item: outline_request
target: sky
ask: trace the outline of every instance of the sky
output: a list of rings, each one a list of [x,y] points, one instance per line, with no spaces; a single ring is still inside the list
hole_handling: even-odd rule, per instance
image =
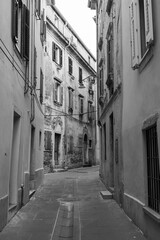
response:
[[[96,14],[95,10],[91,10],[88,6],[88,0],[55,0],[56,6],[65,18],[75,31],[86,46],[96,58],[96,24],[93,19],[93,18]]]

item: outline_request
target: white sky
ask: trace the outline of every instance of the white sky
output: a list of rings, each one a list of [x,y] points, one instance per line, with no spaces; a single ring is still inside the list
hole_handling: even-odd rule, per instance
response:
[[[96,57],[96,24],[93,19],[93,18],[96,14],[95,10],[91,10],[88,6],[88,0],[55,0],[56,6],[59,10],[81,39],[94,56]]]

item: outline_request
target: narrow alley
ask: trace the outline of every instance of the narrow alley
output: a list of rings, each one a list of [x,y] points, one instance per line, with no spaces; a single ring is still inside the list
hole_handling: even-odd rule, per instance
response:
[[[139,230],[130,220],[125,214],[124,212],[113,199],[104,200],[101,196],[99,191],[105,191],[106,189],[99,178],[99,171],[98,166],[95,167],[89,167],[70,170],[65,172],[46,174],[45,177],[44,185],[40,187],[28,203],[23,207],[20,210],[12,219],[0,234],[0,240],[52,240],[65,239],[72,240],[70,239],[79,240],[129,240],[133,239],[140,240],[146,240]]]

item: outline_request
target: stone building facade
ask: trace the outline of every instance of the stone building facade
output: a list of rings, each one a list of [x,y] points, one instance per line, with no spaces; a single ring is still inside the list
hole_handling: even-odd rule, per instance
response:
[[[66,167],[76,167],[84,165],[95,164],[94,154],[95,138],[96,133],[95,124],[95,100],[96,90],[95,85],[96,81],[95,62],[95,58],[87,48],[60,12],[55,6],[46,6],[47,38],[45,49],[45,130],[45,139],[44,164],[46,171],[51,171],[55,168]]]
[[[160,150],[159,121],[160,98],[159,92],[160,88],[159,75],[159,60],[160,56],[159,51],[160,40],[159,13],[160,6],[158,0],[127,0],[121,1],[115,0],[88,0],[89,8],[97,10],[97,35],[98,65],[99,71],[97,83],[98,88],[97,91],[102,93],[97,97],[101,106],[99,113],[99,123],[101,135],[101,164],[100,173],[102,178],[108,189],[112,190],[114,197],[133,221],[144,233],[147,238],[153,240],[158,240],[160,235],[160,229],[159,225],[160,217],[160,163],[159,154]],[[105,95],[105,90],[103,90],[103,84],[109,89],[109,96],[112,91],[112,96],[107,102]],[[108,68],[112,74],[108,77]]]
[[[43,5],[44,1],[38,1],[16,0],[10,1],[8,0],[1,3],[0,28],[0,81],[1,83],[0,92],[0,154],[0,231],[17,211],[20,207],[28,202],[30,194],[37,189],[43,180],[43,126],[44,122],[43,109],[43,77],[44,67],[43,58],[44,32],[40,30],[40,24],[45,24],[43,20]]]

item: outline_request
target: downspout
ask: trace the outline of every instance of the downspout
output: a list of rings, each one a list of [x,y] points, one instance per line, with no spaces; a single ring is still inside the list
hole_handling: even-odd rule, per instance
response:
[[[66,57],[66,51],[69,46],[70,46],[71,42],[70,39],[68,43],[65,47],[64,50],[64,71],[65,83],[64,96],[65,112],[65,119],[64,123],[65,123],[64,140],[64,152],[65,150],[64,155],[64,168],[66,165],[66,161],[67,159],[66,160],[67,150],[67,130],[66,132],[67,124],[67,105],[66,107],[67,99],[67,86],[66,82],[67,84],[66,79],[66,65],[65,61]],[[64,29],[64,37],[66,32],[67,31],[65,31],[68,24],[69,23],[65,22]]]
[[[30,122],[33,122],[35,118],[35,107],[34,90],[33,88],[34,86],[33,68],[34,54],[33,48],[34,50],[35,40],[35,30],[34,32],[35,28],[35,23],[34,19],[35,13],[34,8],[35,10],[34,6],[34,2],[32,5],[32,7],[31,20],[30,24],[31,28],[30,35],[31,33],[30,38],[30,60],[31,64],[30,66],[31,72],[30,70],[31,78],[31,115]],[[31,3],[30,6],[31,8]],[[29,2],[30,4],[30,1]]]

